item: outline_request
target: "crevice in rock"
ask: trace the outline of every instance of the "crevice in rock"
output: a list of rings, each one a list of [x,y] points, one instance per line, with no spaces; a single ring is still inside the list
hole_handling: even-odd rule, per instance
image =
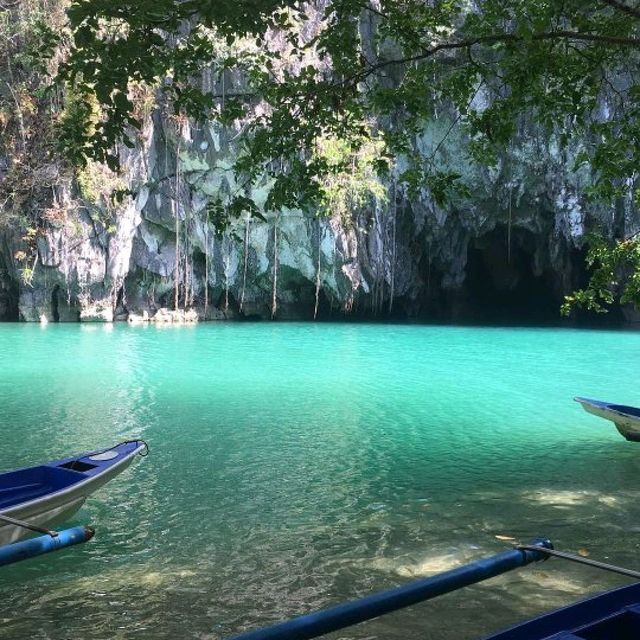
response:
[[[0,321],[17,321],[19,318],[19,311],[18,306],[19,294],[18,285],[12,277],[4,262],[2,255],[0,253]]]
[[[60,322],[59,304],[59,300],[60,286],[56,284],[52,289],[51,298],[51,314],[53,322]]]

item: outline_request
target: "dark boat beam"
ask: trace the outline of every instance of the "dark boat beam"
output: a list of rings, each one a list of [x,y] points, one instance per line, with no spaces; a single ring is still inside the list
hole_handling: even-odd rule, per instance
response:
[[[553,549],[548,548],[541,552],[551,556],[599,569],[633,578],[640,580],[640,571],[638,571],[583,557]],[[533,545],[519,545],[515,548],[526,550],[535,550],[540,547]]]
[[[525,548],[517,548],[467,564],[463,566],[431,577],[418,580],[399,587],[373,594],[364,598],[305,615],[265,628],[235,636],[230,640],[307,640],[413,605],[502,574],[519,567],[548,558],[545,549],[553,549],[552,543],[546,539],[540,539]]]
[[[26,529],[32,531],[39,533],[45,534],[51,537],[55,537],[59,535],[57,531],[48,529],[22,520],[17,519],[1,514],[0,515],[0,522],[2,522]]]

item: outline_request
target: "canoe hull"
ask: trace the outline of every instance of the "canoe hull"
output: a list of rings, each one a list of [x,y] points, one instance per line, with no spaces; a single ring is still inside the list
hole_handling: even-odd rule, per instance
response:
[[[613,422],[621,435],[629,441],[640,442],[640,409],[628,406],[609,403],[601,401],[580,397],[576,397],[575,401],[579,402],[587,412]]]
[[[510,628],[484,638],[483,640],[612,640],[616,639],[623,640],[640,638],[640,583],[635,583],[624,587],[602,593],[582,601],[516,625]]]
[[[1,509],[0,514],[48,528],[52,527],[72,517],[82,506],[88,497],[126,469],[132,462],[135,456],[143,451],[146,445],[140,443],[123,448],[120,444],[110,450],[117,454],[115,457],[100,464],[96,463],[91,470],[84,473],[71,469],[75,463],[79,468],[85,461],[92,460],[92,456],[104,456],[104,451],[89,453],[72,458],[56,461],[43,466],[43,468],[57,470],[63,467],[61,473],[74,474],[73,481],[57,490],[35,498]],[[12,543],[33,534],[26,529],[12,525],[0,523],[0,545]],[[9,476],[11,474],[0,474],[0,478]],[[29,469],[22,471],[29,473]]]

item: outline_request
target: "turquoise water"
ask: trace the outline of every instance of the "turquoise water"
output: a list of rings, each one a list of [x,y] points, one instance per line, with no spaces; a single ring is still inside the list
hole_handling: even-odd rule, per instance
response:
[[[3,569],[0,578],[0,637],[15,639],[213,639],[361,595],[504,549],[498,535],[526,540],[546,534],[561,548],[640,568],[640,445],[624,441],[610,424],[586,414],[571,398],[576,394],[639,405],[640,333],[521,329],[265,323],[170,327],[0,325],[0,403],[1,411],[0,468],[6,469],[105,446],[133,435],[147,439],[152,452],[87,502],[75,520],[96,525],[97,538],[87,545]],[[342,632],[333,638],[470,640],[515,620],[622,582],[620,578],[553,560]]]

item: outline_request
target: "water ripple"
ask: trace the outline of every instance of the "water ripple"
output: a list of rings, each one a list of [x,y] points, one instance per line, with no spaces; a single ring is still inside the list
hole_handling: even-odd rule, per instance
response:
[[[0,638],[63,640],[71,638],[162,640],[181,636],[212,640],[387,587],[505,549],[507,537],[522,540],[548,534],[560,548],[588,551],[593,557],[637,567],[635,543],[640,516],[638,451],[606,424],[583,413],[570,397],[581,393],[638,405],[634,371],[640,358],[640,335],[628,333],[472,328],[275,324],[213,325],[194,328],[114,327],[107,332],[100,327],[0,325],[0,348],[12,362],[0,375],[4,438],[0,439],[0,466],[9,468],[100,446],[138,433],[149,441],[152,454],[87,502],[76,521],[97,524],[98,536],[89,545],[3,569]],[[521,618],[618,583],[616,579],[552,561],[331,636],[337,639],[470,639]]]

